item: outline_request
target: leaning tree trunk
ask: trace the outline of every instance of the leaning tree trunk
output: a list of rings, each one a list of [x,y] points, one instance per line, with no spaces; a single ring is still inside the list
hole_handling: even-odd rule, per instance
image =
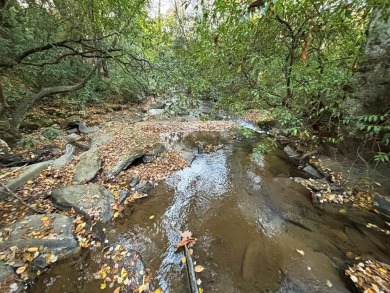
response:
[[[0,113],[2,114],[0,117],[0,137],[7,142],[10,146],[14,145],[21,136],[19,132],[19,128],[21,123],[24,119],[29,110],[37,103],[45,97],[57,94],[66,93],[72,92],[83,88],[95,73],[98,67],[101,65],[102,60],[101,58],[94,66],[88,74],[78,83],[73,85],[65,86],[57,86],[46,88],[44,88],[37,93],[30,95],[15,109],[10,113],[6,113],[11,111],[5,111],[7,108],[4,95],[2,90],[0,93]],[[11,113],[10,117],[6,116]],[[1,90],[1,82],[0,84],[0,90]]]
[[[389,7],[384,6],[374,9],[372,18],[367,31],[367,39],[365,47],[365,61],[360,64],[354,78],[354,89],[355,97],[347,101],[346,105],[348,109],[352,110],[352,113],[357,115],[364,114],[382,114],[390,109],[390,38]]]

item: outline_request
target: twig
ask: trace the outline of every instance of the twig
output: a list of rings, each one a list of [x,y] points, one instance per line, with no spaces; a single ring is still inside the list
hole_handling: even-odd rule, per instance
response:
[[[187,245],[184,245],[186,259],[186,263],[189,280],[191,291],[191,293],[199,293],[195,274],[194,267],[191,255],[188,249]]]
[[[5,193],[7,193],[11,195],[18,200],[25,206],[37,213],[41,214],[45,214],[45,211],[42,211],[33,207],[24,201],[21,197],[16,194],[5,185],[2,183],[0,183],[0,184],[6,191],[7,192],[1,191],[0,192]]]

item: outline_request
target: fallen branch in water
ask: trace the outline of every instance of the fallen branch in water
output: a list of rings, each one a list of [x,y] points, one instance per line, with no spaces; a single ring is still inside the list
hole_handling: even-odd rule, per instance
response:
[[[2,183],[0,183],[0,185],[7,191],[0,191],[0,192],[9,194],[10,195],[11,195],[19,201],[25,206],[35,212],[40,214],[44,214],[47,212],[43,211],[42,211],[33,207],[24,201],[21,197],[16,194],[5,185]]]

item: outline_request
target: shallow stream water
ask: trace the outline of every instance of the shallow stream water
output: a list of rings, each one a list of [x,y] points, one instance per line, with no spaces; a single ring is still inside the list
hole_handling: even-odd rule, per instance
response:
[[[375,214],[348,208],[346,213],[339,213],[340,207],[317,207],[313,205],[308,191],[292,181],[290,177],[304,176],[284,158],[283,154],[277,150],[264,156],[252,154],[254,147],[262,139],[261,135],[241,140],[227,139],[223,134],[196,132],[187,137],[176,139],[192,150],[199,141],[205,144],[224,145],[219,150],[209,153],[199,154],[191,166],[175,173],[155,188],[148,197],[137,202],[125,211],[125,217],[115,221],[109,229],[109,241],[120,243],[141,253],[144,261],[155,273],[155,286],[162,288],[164,292],[189,292],[185,268],[181,261],[184,252],[175,249],[174,244],[180,241],[180,231],[190,230],[198,240],[194,247],[193,257],[195,262],[206,269],[197,275],[205,292],[350,292],[350,287],[343,271],[352,260],[346,256],[346,252],[390,263],[389,236],[365,227],[366,222],[385,228],[383,220]],[[95,253],[83,255],[83,261],[69,261],[56,265],[38,280],[29,292],[100,292],[99,280],[94,280],[92,274],[96,272],[100,258]]]

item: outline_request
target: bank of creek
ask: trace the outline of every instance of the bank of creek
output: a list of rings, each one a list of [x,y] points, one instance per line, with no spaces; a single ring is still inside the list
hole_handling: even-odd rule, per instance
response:
[[[267,139],[267,134],[254,133],[249,139],[234,131],[195,131],[171,132],[160,136],[167,151],[183,150],[191,164],[183,169],[174,172],[148,192],[148,196],[138,199],[124,208],[120,217],[104,225],[106,237],[101,246],[120,245],[130,251],[137,251],[148,269],[141,267],[141,275],[146,269],[153,276],[150,287],[165,292],[189,292],[188,280],[182,251],[173,245],[180,242],[180,231],[190,230],[197,239],[193,249],[193,262],[206,268],[197,274],[198,284],[205,292],[349,292],[355,290],[351,280],[344,271],[361,260],[375,260],[390,264],[389,235],[373,227],[388,228],[383,216],[368,210],[355,208],[350,205],[326,204],[314,204],[309,190],[294,181],[294,177],[310,178],[310,175],[294,164],[279,147],[262,156],[254,150],[259,143]],[[105,261],[105,249],[94,248],[83,250],[74,256],[58,262],[32,282],[28,292],[97,292],[101,290],[102,280],[96,279],[96,273]],[[116,287],[107,287],[100,292],[112,292]],[[388,189],[385,180],[380,190],[385,193]],[[192,154],[196,156],[192,161]]]

